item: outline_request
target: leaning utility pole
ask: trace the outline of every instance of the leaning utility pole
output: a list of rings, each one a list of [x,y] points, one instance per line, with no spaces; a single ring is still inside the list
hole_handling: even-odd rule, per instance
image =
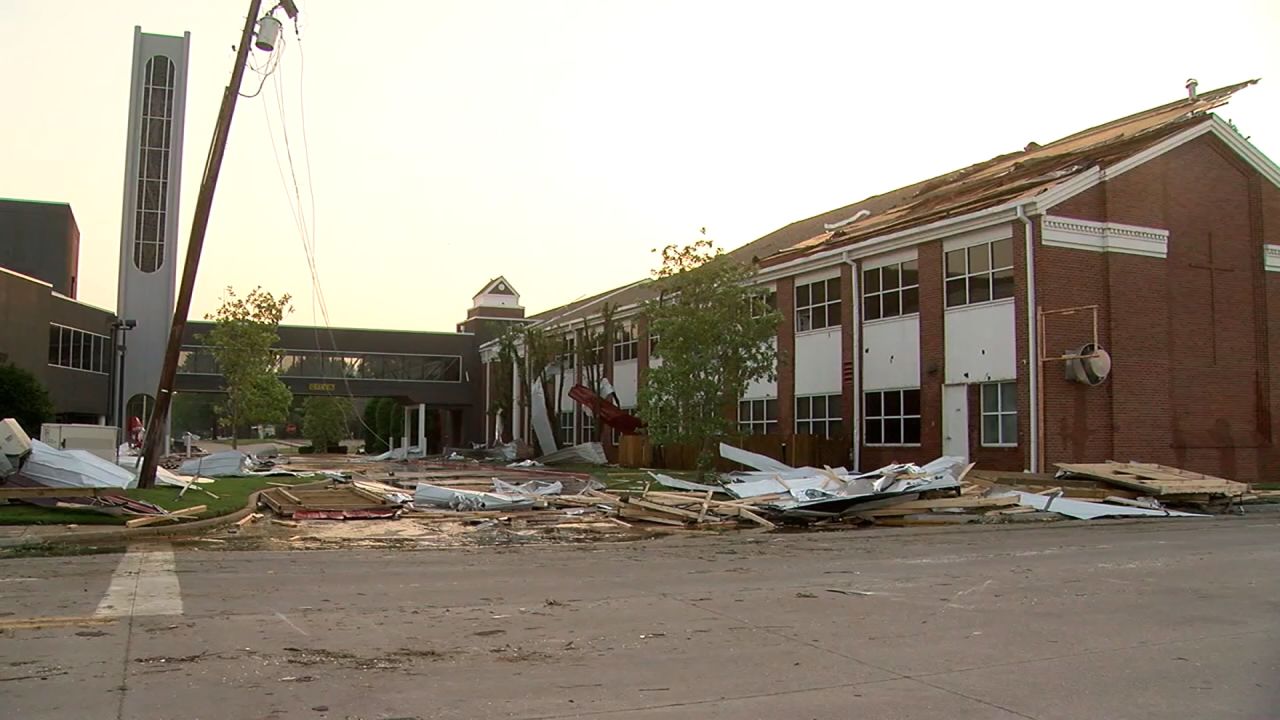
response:
[[[170,406],[182,340],[191,304],[198,267],[209,219],[213,197],[226,147],[229,130],[236,105],[262,0],[251,0],[233,68],[230,82],[225,89],[197,199],[182,278],[177,297],[161,375],[155,398],[155,405],[147,425],[142,465],[137,486],[145,488],[154,486],[158,457]],[[277,7],[283,8],[290,18],[296,18],[297,10],[293,0],[282,0]],[[279,23],[273,20],[277,31]]]

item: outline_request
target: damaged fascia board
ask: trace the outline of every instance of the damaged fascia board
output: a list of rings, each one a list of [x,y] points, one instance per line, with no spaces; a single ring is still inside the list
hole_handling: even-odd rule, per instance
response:
[[[248,467],[248,456],[239,451],[231,450],[188,460],[182,463],[177,470],[177,474],[187,476],[216,477],[241,476],[247,474]]]
[[[546,465],[551,465],[559,463],[584,463],[598,465],[604,465],[609,462],[601,444],[597,442],[588,442],[565,448],[539,457],[538,461]]]
[[[708,485],[680,479],[663,474],[650,472],[650,474],[658,484],[666,487],[675,489],[699,492],[726,492],[725,487]]]
[[[1020,505],[1057,513],[1078,519],[1092,519],[1104,517],[1136,516],[1151,517],[1210,517],[1209,515],[1169,510],[1159,510],[1126,506],[1120,506],[1069,499],[1058,496],[1044,495],[1013,490],[1008,492],[991,495],[995,497],[1017,496]]]
[[[791,466],[763,455],[720,443],[719,450],[721,457],[736,463],[762,471],[771,472],[782,472],[794,470]]]
[[[449,488],[423,483],[418,483],[413,497],[415,506],[429,506],[459,510],[508,510],[530,508],[534,502],[533,498],[516,495],[483,492]]]

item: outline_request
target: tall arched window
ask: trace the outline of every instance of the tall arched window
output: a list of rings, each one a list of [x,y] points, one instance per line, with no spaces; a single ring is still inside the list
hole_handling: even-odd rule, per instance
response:
[[[176,72],[174,63],[165,55],[155,55],[147,61],[144,71],[138,159],[133,258],[136,267],[143,272],[154,272],[164,265],[165,257],[167,214],[167,189],[168,185]]]

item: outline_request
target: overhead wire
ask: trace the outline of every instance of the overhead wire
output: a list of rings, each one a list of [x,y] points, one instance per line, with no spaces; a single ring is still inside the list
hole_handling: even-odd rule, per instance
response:
[[[264,77],[264,84],[267,77],[274,76],[273,87],[285,156],[290,171],[286,179],[266,102],[263,107],[277,170],[301,240],[312,282],[312,325],[316,335],[315,342],[317,353],[323,353],[315,313],[317,306],[329,337],[329,345],[335,352],[338,348],[317,266],[315,229],[316,205],[305,113],[305,54],[295,18],[294,29],[298,39],[299,73],[299,103],[303,145],[302,151],[307,180],[307,194],[311,211],[309,224],[289,138],[287,106],[284,99],[285,85],[280,75],[275,74],[281,59],[276,58],[275,65]],[[347,424],[351,425],[349,409],[364,430],[381,443],[389,445],[388,441],[365,422],[362,414],[354,411],[354,397],[346,371],[340,376],[349,403],[342,408]],[[322,377],[327,378],[329,369],[326,363],[320,362]]]

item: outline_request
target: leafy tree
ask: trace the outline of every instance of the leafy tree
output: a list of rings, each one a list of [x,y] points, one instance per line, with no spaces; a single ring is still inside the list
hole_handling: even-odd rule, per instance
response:
[[[390,449],[389,442],[403,435],[403,409],[395,399],[385,397],[372,400],[366,405],[364,416],[366,453],[376,454]]]
[[[662,250],[662,264],[654,273],[658,295],[644,306],[651,333],[660,337],[662,364],[649,369],[638,396],[639,414],[645,421],[651,438],[655,444],[679,443],[699,447],[699,469],[707,473],[715,461],[717,443],[734,430],[733,410],[751,380],[776,378],[777,350],[769,340],[775,337],[779,314],[765,303],[763,291],[750,285],[753,269],[721,254],[710,240],[703,238],[685,246],[670,245]]]
[[[10,363],[0,364],[0,418],[14,418],[30,437],[39,438],[41,425],[52,420],[54,415],[54,407],[46,389],[33,374]]]
[[[187,432],[210,439],[216,438],[218,421],[215,409],[216,405],[223,401],[221,396],[208,393],[183,392],[174,394],[171,410],[173,435],[180,439]]]
[[[600,420],[600,398],[603,394],[603,384],[606,377],[606,368],[617,331],[617,325],[615,321],[616,307],[606,303],[602,306],[599,324],[591,325],[584,319],[577,337],[578,363],[578,382],[596,394],[597,398],[590,412],[596,420],[595,426],[596,440],[603,440],[605,428]]]
[[[211,331],[199,339],[211,348],[225,385],[226,401],[217,406],[217,413],[233,427],[233,447],[237,447],[236,432],[243,424],[283,423],[287,418],[293,395],[277,376],[279,352],[275,347],[279,340],[277,329],[285,314],[291,310],[289,294],[277,298],[259,286],[243,298],[237,297],[233,289],[228,287],[222,304],[216,312],[205,317],[215,323]]]
[[[328,448],[338,443],[347,437],[348,429],[347,419],[351,412],[351,407],[346,398],[339,397],[317,396],[307,398],[304,406],[303,435],[310,440],[316,452],[326,452]]]
[[[377,429],[378,415],[381,399],[370,399],[365,405],[362,415],[363,421],[362,425],[364,437],[365,452],[371,454],[378,454],[389,449],[385,438],[379,434]]]

